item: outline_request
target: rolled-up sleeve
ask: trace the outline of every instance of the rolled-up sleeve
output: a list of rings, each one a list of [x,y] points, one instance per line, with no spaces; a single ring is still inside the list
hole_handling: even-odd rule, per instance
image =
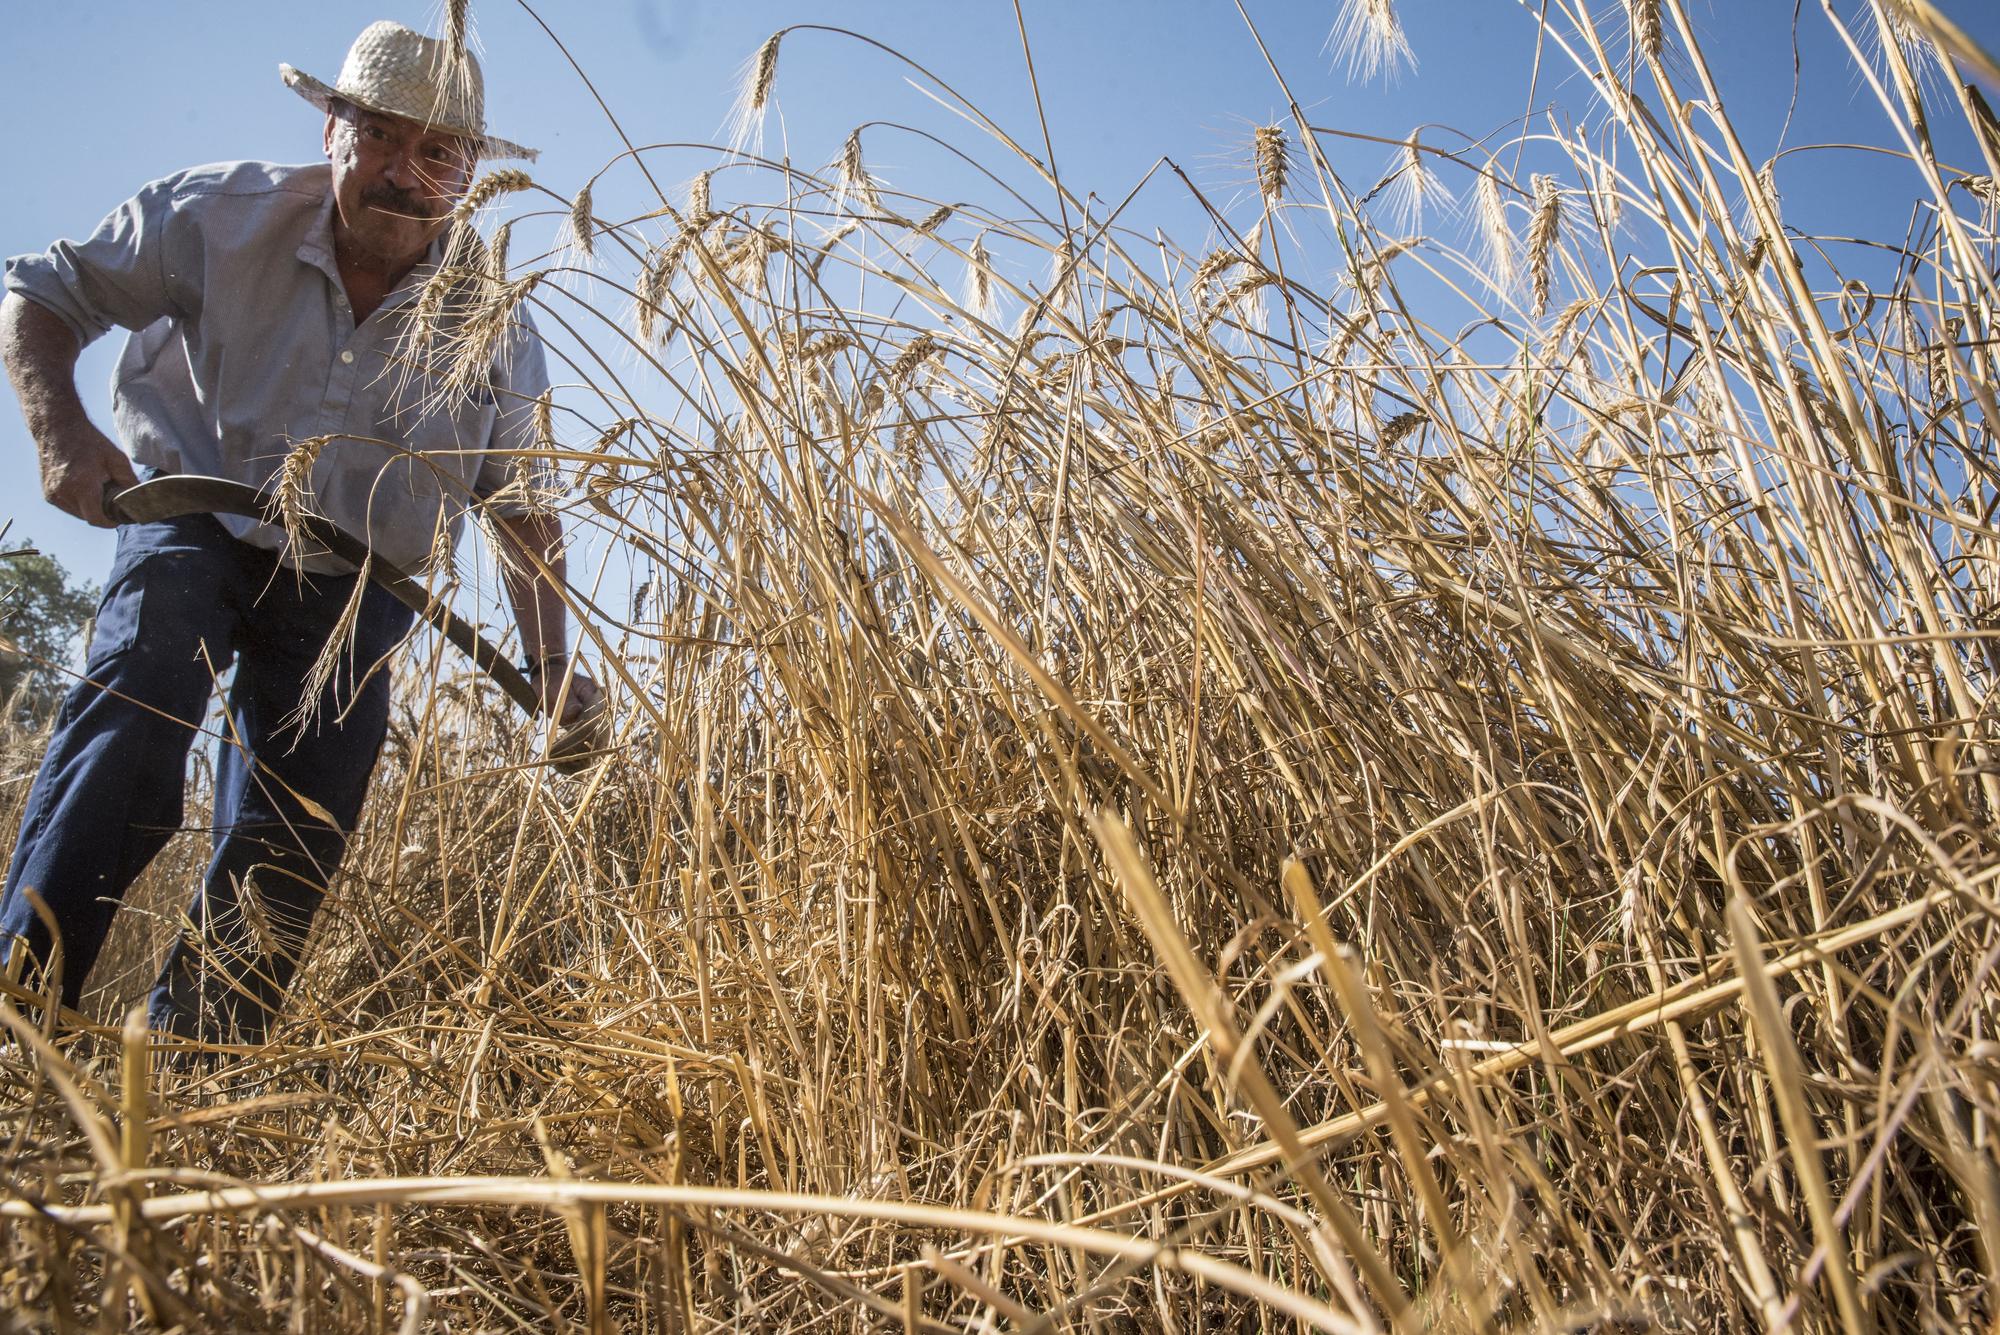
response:
[[[529,511],[528,499],[519,488],[508,489],[517,478],[545,494],[559,486],[560,473],[552,459],[505,453],[545,449],[534,425],[537,402],[550,388],[544,347],[526,306],[516,309],[513,323],[494,370],[497,406],[493,427],[474,489],[490,513],[515,518]]]
[[[168,276],[185,268],[184,257],[169,256],[174,178],[152,183],[110,213],[84,241],[59,240],[43,253],[17,256],[6,261],[4,287],[51,311],[68,325],[82,347],[117,326],[137,331],[165,315],[181,313]]]

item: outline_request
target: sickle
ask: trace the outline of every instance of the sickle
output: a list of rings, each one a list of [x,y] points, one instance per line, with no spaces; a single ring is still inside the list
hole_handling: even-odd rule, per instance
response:
[[[325,551],[363,571],[388,594],[418,613],[485,672],[511,700],[533,716],[541,707],[540,697],[519,669],[471,626],[404,572],[370,551],[363,543],[323,518],[301,514],[298,528]],[[268,522],[270,507],[267,498],[257,489],[238,482],[198,475],[163,475],[122,490],[107,489],[104,503],[107,514],[119,524],[160,521],[199,513],[235,515]]]

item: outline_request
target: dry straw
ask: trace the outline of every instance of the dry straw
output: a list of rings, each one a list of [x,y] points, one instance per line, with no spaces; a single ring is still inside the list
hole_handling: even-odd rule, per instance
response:
[[[1602,94],[1587,142],[1542,116],[1465,154],[1432,129],[1395,152],[1474,204],[1474,239],[1399,234],[1343,186],[1334,127],[1257,131],[1254,198],[1194,201],[1215,232],[1182,247],[1147,218],[1160,177],[1106,224],[1106,183],[1068,181],[929,71],[824,30],[787,58],[894,62],[951,109],[926,126],[998,181],[988,199],[899,180],[895,215],[870,207],[834,128],[795,165],[660,146],[478,245],[467,226],[413,306],[423,370],[467,377],[519,317],[573,332],[563,388],[531,407],[518,485],[608,555],[570,594],[584,649],[619,698],[602,757],[568,777],[440,645],[408,647],[377,787],[271,1046],[154,1052],[124,1023],[205,860],[210,784],[197,770],[182,834],[134,889],[80,1016],[55,1016],[45,979],[0,978],[9,1038],[0,1307],[50,1327],[824,1329],[847,1318],[895,1329],[1988,1329],[1995,1306],[2000,759],[1992,738],[2000,545],[1989,466],[1995,371],[1987,164],[1933,156],[1954,115],[1978,138],[1982,102],[1856,43],[1907,137],[1913,225],[1856,252],[1779,194],[1677,5],[1546,6],[1539,49]],[[1400,68],[1409,48],[1387,0],[1348,0],[1337,45],[1362,76]],[[0,734],[14,815],[44,736],[16,718]],[[778,37],[749,66],[746,129],[773,101]],[[280,466],[280,510],[310,505],[311,441]],[[564,234],[595,249],[588,273],[505,260],[558,251]],[[638,177],[690,182],[684,199],[612,200]]]

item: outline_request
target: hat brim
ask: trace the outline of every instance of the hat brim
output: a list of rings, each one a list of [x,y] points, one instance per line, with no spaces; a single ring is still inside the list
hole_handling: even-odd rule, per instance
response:
[[[378,104],[365,97],[343,92],[292,66],[281,63],[279,69],[283,83],[302,98],[323,111],[330,111],[332,102],[338,99],[380,114],[407,118],[404,113]],[[476,131],[459,131],[475,143],[477,156],[483,159],[517,159],[533,161],[538,158],[540,151]]]

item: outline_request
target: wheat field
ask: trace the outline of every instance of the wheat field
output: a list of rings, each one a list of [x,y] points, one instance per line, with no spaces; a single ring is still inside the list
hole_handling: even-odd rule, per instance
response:
[[[468,240],[419,303],[409,354],[449,391],[470,381],[522,304],[575,350],[520,480],[634,584],[575,582],[584,649],[617,702],[607,754],[572,777],[446,647],[412,644],[378,784],[273,1043],[185,1061],[126,1020],[203,857],[200,814],[135,890],[82,1018],[7,986],[0,1306],[29,1330],[2000,1330],[2000,733],[2000,474],[1993,466],[2000,128],[1986,104],[2000,70],[1925,0],[1870,0],[1836,24],[1912,181],[1912,229],[1847,250],[1786,224],[1783,173],[1732,127],[1684,0],[1550,0],[1540,40],[1597,98],[1592,134],[1531,123],[1532,173],[1506,143],[1410,138],[1382,182],[1343,179],[1273,62],[1286,117],[1242,138],[1243,200],[1208,200],[1214,232],[1187,249],[1045,168],[1046,155],[910,62],[991,198],[946,203],[871,173],[863,130],[823,169],[761,157],[755,131],[793,61],[832,61],[868,38],[828,29],[779,32],[749,63],[736,140],[670,177],[638,124],[607,170],[660,180],[641,214],[599,217],[590,183],[494,173],[467,200]],[[1391,0],[1348,0],[1337,33],[1360,78],[1396,63],[1403,38]],[[18,728],[2,740],[10,828],[43,739]],[[1934,146],[1947,120],[1980,156],[1953,162]]]

